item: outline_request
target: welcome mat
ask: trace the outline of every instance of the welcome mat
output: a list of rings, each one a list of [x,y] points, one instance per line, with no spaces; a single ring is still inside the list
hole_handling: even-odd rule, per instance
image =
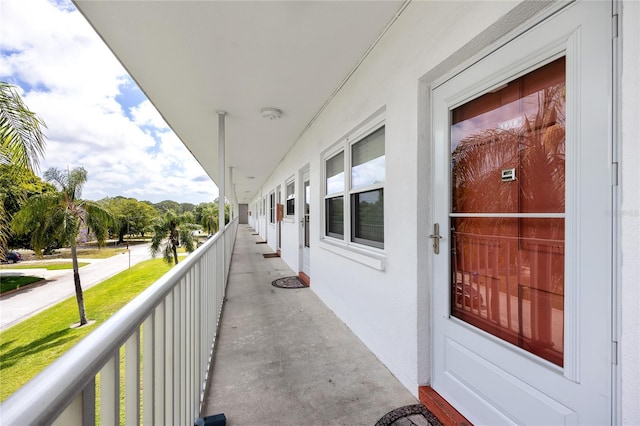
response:
[[[264,241],[257,241],[256,244],[265,244],[268,242]]]
[[[265,258],[274,258],[279,257],[281,256],[277,253],[264,253],[263,256]]]
[[[398,408],[391,411],[378,420],[375,426],[443,426],[443,424],[427,409],[421,404],[416,404]]]
[[[291,276],[289,277],[285,277],[274,280],[271,284],[275,287],[282,288],[306,288],[306,285],[296,276]]]

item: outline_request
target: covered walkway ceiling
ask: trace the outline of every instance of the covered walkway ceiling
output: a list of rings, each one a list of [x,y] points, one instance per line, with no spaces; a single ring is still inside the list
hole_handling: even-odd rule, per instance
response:
[[[145,1],[74,0],[76,5],[114,53],[182,141],[214,180],[218,177],[217,110],[227,111],[226,134],[226,164],[232,167],[238,203],[247,203],[258,193],[260,186],[323,107],[404,7],[404,0],[381,1]],[[276,121],[262,118],[261,109],[272,106],[283,111],[282,117]]]

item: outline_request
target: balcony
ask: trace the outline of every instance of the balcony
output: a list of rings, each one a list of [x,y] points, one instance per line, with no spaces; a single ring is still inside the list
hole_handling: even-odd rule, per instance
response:
[[[90,335],[2,404],[0,410],[3,424],[153,424],[190,425],[198,417],[224,412],[230,424],[373,424],[389,410],[418,402],[323,303],[309,288],[283,289],[270,285],[277,278],[295,275],[280,258],[266,258],[261,255],[270,250],[265,244],[258,244],[247,225],[238,225],[237,219]]]

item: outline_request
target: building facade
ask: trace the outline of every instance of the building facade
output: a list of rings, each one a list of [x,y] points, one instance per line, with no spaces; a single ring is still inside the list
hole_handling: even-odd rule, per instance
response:
[[[637,424],[640,418],[640,273],[639,120],[640,4],[635,1],[540,1],[269,2],[97,2],[76,0],[78,6],[194,155],[234,202],[247,205],[249,224],[345,323],[416,397],[424,386],[432,388],[475,424]],[[263,117],[276,118],[283,112],[280,132],[245,115],[276,99],[282,110],[262,109]],[[216,132],[215,113],[228,112],[227,141],[218,151],[210,146]],[[166,81],[182,81],[178,88]]]

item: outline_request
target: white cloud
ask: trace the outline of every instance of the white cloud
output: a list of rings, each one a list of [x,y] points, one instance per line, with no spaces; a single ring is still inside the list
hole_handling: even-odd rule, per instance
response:
[[[1,0],[0,5],[2,24],[0,31],[0,48],[2,52],[0,63],[0,79],[22,87],[23,98],[28,107],[46,122],[48,140],[45,158],[41,162],[42,171],[49,167],[68,168],[82,166],[90,173],[82,197],[90,199],[121,195],[154,202],[170,199],[180,202],[193,202],[212,201],[217,195],[217,189],[211,180],[201,181],[206,175],[198,163],[170,129],[149,101],[145,100],[127,110],[118,101],[134,83],[86,21],[69,1],[58,7],[45,0]]]
[[[140,126],[151,126],[160,129],[164,129],[168,130],[169,128],[163,118],[151,103],[150,101],[146,100],[136,106],[131,108],[131,114],[135,123]]]

